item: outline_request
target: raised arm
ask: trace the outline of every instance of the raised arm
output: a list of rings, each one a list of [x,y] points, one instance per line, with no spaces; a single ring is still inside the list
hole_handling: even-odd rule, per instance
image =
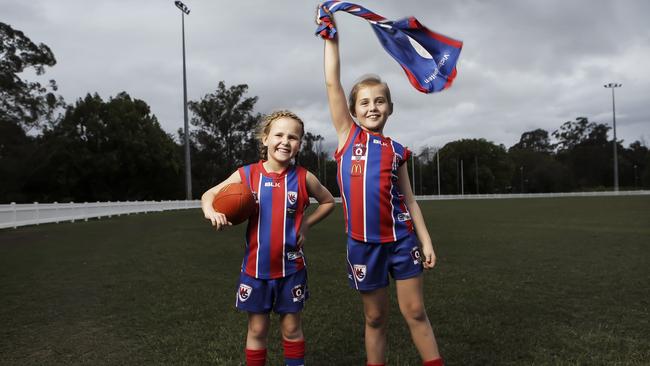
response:
[[[201,198],[201,205],[205,218],[211,221],[212,225],[216,227],[217,230],[221,230],[223,227],[233,225],[227,221],[226,216],[222,213],[217,212],[212,208],[212,203],[216,194],[227,185],[233,183],[241,183],[241,178],[238,171],[235,171],[232,175],[214,187],[204,193]]]
[[[345,94],[340,79],[340,62],[338,38],[338,31],[334,39],[326,39],[324,42],[324,68],[325,80],[332,122],[336,130],[338,138],[338,149],[342,148],[345,143],[349,131],[354,121],[350,114]],[[330,12],[330,18],[333,23],[335,18]]]

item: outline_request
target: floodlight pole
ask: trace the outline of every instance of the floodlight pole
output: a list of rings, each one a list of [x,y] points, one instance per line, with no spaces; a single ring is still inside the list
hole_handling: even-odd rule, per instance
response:
[[[440,172],[439,155],[440,149],[437,149],[436,153],[437,167],[437,177],[438,193],[439,197],[441,195],[440,186]]]
[[[619,190],[618,168],[617,149],[616,124],[615,111],[615,88],[621,87],[623,85],[618,83],[610,83],[603,86],[606,88],[610,88],[612,91],[612,97],[613,119],[613,145],[614,167],[614,189],[617,193]]]
[[[185,165],[186,199],[191,201],[192,197],[191,163],[190,156],[189,134],[188,117],[187,95],[186,74],[185,40],[184,23],[184,15],[189,15],[190,11],[188,7],[180,1],[175,1],[175,6],[181,10],[182,24],[182,45],[183,67],[183,88],[184,122],[184,133],[185,155]]]

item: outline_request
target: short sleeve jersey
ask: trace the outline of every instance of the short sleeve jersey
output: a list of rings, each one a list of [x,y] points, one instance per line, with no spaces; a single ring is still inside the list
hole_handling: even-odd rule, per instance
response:
[[[249,186],[256,200],[256,211],[249,219],[247,228],[245,253],[241,270],[250,276],[261,279],[271,279],[282,278],[305,268],[305,260],[301,249],[297,248],[297,236],[302,223],[304,212],[309,203],[309,199],[306,184],[306,169],[293,165],[280,173],[267,172],[263,165],[263,160],[258,162],[238,168],[242,182]]]
[[[407,148],[385,136],[366,131],[353,123],[345,144],[335,155],[337,163],[337,177],[342,199],[347,234],[354,239],[362,242],[384,243],[396,241],[410,234],[413,230],[411,218],[398,185],[398,168],[409,159],[411,153]]]

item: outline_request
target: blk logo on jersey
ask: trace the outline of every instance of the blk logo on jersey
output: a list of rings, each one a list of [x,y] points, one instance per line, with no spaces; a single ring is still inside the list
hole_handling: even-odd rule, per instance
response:
[[[407,212],[405,213],[399,213],[397,216],[398,221],[402,222],[411,220],[410,214]]]
[[[305,296],[305,290],[304,286],[301,284],[293,287],[292,290],[293,302],[299,302],[304,300]]]
[[[265,182],[264,185],[264,187],[279,188],[280,186],[280,182]]]
[[[287,194],[287,198],[288,202],[292,205],[295,205],[297,201],[297,192],[293,191],[288,191]]]
[[[238,292],[238,297],[239,301],[244,302],[249,299],[251,294],[252,294],[253,289],[249,286],[241,283]]]
[[[372,139],[373,144],[377,144],[382,146],[383,147],[389,146],[388,145],[388,143],[379,139]]]
[[[353,269],[354,275],[358,282],[363,282],[363,281],[366,277],[367,269],[366,265],[360,265],[354,264]]]
[[[295,252],[287,252],[287,260],[292,261],[294,261],[298,259],[303,257],[303,253],[301,251],[297,251]]]
[[[411,251],[411,256],[414,264],[417,264],[422,262],[421,251],[420,253],[419,247],[413,247]]]

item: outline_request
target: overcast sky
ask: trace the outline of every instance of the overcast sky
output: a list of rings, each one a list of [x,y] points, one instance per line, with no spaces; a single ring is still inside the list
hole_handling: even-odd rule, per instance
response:
[[[541,128],[551,132],[565,122],[585,115],[590,121],[612,125],[612,94],[603,84],[615,81],[624,85],[616,90],[617,137],[627,146],[636,139],[650,144],[650,28],[647,24],[650,11],[650,0],[507,0],[501,1],[467,0],[443,1],[403,0],[359,2],[368,8],[392,20],[414,15],[430,29],[464,42],[454,86],[444,92],[426,95],[415,90],[408,82],[401,68],[382,48],[366,21],[342,12],[336,14],[341,37],[342,83],[347,92],[358,77],[368,72],[380,75],[391,87],[395,108],[384,133],[416,150],[425,145],[439,146],[460,138],[482,138],[509,147],[518,141],[523,132]],[[181,29],[181,14],[171,0],[106,1],[70,0],[51,1],[41,0],[17,1],[0,0],[0,20],[22,31],[36,43],[45,43],[53,50],[58,63],[47,71],[45,77],[55,79],[68,104],[93,91],[106,99],[122,91],[147,102],[165,130],[173,134],[183,125]],[[256,112],[264,113],[286,107],[298,113],[307,123],[307,130],[324,136],[330,149],[335,140],[327,108],[322,69],[323,42],[313,35],[315,0],[248,0],[242,1],[184,0],[192,13],[185,18],[188,98],[195,101],[214,91],[221,79],[228,85],[249,84],[249,95],[259,96]]]

